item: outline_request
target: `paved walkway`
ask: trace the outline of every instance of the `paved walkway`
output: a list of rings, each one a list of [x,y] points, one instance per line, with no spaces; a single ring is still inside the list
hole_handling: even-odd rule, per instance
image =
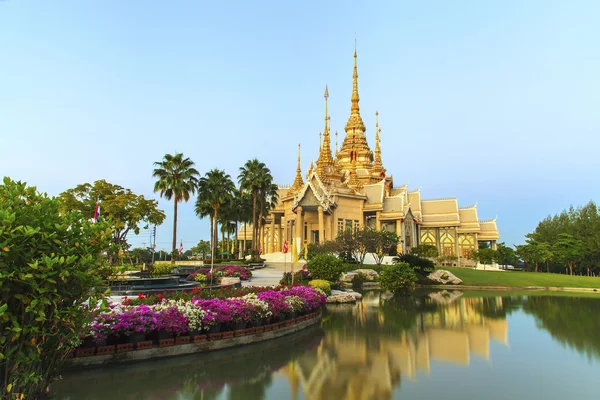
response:
[[[241,286],[269,286],[278,285],[280,280],[281,280],[284,272],[289,272],[291,267],[290,263],[284,264],[286,263],[271,262],[273,263],[266,263],[264,268],[252,271],[253,275],[252,279],[249,281],[243,281]],[[304,263],[294,265],[295,272],[303,267]]]

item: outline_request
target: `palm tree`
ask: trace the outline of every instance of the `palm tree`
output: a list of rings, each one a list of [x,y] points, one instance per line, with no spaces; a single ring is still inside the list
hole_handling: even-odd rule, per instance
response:
[[[160,192],[160,196],[169,200],[173,199],[174,203],[174,216],[173,233],[172,254],[175,254],[176,249],[177,217],[178,203],[182,201],[188,202],[190,195],[195,194],[198,181],[199,172],[194,167],[194,163],[190,158],[185,158],[181,152],[174,154],[166,154],[162,161],[154,163],[155,168],[153,172],[153,177],[157,179],[154,186],[154,192]],[[172,263],[176,262],[172,256]]]
[[[196,209],[199,216],[204,213],[207,204],[212,208],[211,223],[211,238],[213,251],[218,241],[218,233],[215,224],[219,223],[218,214],[220,208],[231,201],[233,191],[235,190],[235,186],[231,179],[230,175],[226,174],[223,170],[214,169],[206,173],[204,177],[200,178],[198,185],[198,190],[199,194],[197,200]]]
[[[252,197],[252,213],[253,233],[252,250],[255,255],[258,251],[259,236],[258,225],[258,205],[260,197],[272,183],[273,179],[270,171],[266,166],[266,165],[255,158],[246,162],[244,166],[240,168],[240,173],[238,179],[241,190],[251,193]]]

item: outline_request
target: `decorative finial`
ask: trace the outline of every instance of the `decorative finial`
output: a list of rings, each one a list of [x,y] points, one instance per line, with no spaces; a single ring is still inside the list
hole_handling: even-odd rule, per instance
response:
[[[321,150],[323,146],[322,137],[322,132],[320,132],[319,135],[320,140],[319,143],[320,143],[319,145],[319,149]]]
[[[301,170],[300,149],[300,142],[298,145],[298,161],[295,180],[290,188],[289,193],[293,194],[297,193],[303,185],[304,183],[302,177]]]
[[[338,152],[338,131],[335,132],[336,140],[336,155]]]
[[[327,99],[329,96],[327,83],[326,85],[325,91],[324,93],[324,97]]]

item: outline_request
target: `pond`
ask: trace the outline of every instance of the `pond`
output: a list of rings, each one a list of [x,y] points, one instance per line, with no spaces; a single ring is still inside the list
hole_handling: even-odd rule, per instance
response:
[[[223,399],[442,399],[596,399],[600,390],[600,317],[600,295],[585,297],[554,295],[536,292],[526,294],[455,291],[420,291],[410,298],[390,299],[377,292],[365,292],[363,301],[355,305],[329,306],[321,325],[290,336],[241,348],[136,364],[64,373],[63,379],[51,387],[57,400],[136,399],[196,400]]]

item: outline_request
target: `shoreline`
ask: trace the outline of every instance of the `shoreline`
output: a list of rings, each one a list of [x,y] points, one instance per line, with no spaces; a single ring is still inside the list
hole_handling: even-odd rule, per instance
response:
[[[534,291],[568,292],[596,293],[600,293],[600,288],[587,288],[565,287],[554,287],[532,286],[502,286],[482,285],[483,286],[474,285],[418,285],[415,286],[422,289],[424,288],[454,290],[459,290],[463,289],[468,290],[477,290],[500,291],[524,291],[522,290]]]

